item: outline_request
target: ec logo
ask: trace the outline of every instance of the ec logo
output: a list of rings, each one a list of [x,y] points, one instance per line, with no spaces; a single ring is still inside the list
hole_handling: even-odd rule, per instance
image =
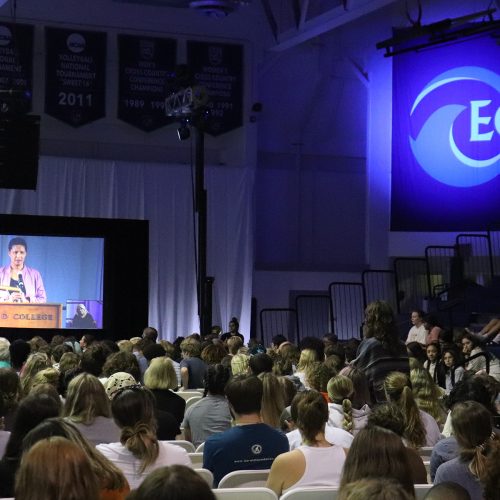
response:
[[[500,135],[500,107],[493,113],[487,111],[487,107],[492,104],[492,99],[469,99],[469,106],[457,104],[444,105],[431,114],[422,127],[416,139],[410,136],[410,146],[417,161],[426,172],[440,182],[457,187],[468,187],[482,184],[496,177],[500,172],[500,154],[494,145]],[[494,72],[480,67],[469,66],[456,68],[439,75],[428,83],[416,98],[411,110],[411,117],[424,98],[435,90],[451,83],[461,81],[473,81],[480,82],[490,87],[500,94],[500,76]],[[493,153],[486,158],[478,159],[463,152],[456,142],[456,121],[469,108],[468,121],[470,127],[469,144],[479,144],[492,143]]]

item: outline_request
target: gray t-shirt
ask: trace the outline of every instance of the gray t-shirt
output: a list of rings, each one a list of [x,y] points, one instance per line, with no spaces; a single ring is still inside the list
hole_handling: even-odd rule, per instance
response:
[[[434,484],[438,484],[444,482],[452,482],[460,485],[466,489],[472,499],[483,499],[483,487],[479,481],[471,472],[468,467],[469,463],[461,461],[460,456],[442,464],[438,467],[434,481]]]
[[[202,443],[213,434],[225,431],[231,427],[231,420],[232,420],[227,401],[224,396],[214,395],[208,395],[187,409],[184,417],[183,426],[190,429],[192,441],[196,447]]]

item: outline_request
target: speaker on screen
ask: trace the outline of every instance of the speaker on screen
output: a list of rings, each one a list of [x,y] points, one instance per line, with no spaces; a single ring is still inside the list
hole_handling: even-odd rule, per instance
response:
[[[36,190],[38,169],[40,125],[40,117],[35,115],[24,115],[0,115],[0,188],[7,189],[23,189]]]

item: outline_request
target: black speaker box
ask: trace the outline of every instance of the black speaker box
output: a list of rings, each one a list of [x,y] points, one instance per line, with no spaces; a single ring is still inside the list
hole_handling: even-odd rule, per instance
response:
[[[40,125],[40,117],[35,115],[0,115],[0,188],[9,189],[23,189],[36,190],[38,169]]]

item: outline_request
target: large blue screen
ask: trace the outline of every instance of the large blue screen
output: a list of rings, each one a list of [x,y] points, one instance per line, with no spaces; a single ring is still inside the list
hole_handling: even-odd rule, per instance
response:
[[[392,160],[391,229],[398,231],[424,231],[483,230],[500,222],[500,44],[489,35],[478,38],[461,40],[451,44],[399,55],[393,60],[393,118]]]

